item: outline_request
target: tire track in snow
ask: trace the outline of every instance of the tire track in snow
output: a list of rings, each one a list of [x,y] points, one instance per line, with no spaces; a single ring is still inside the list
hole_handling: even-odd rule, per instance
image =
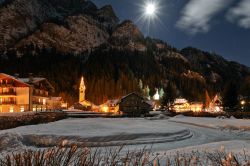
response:
[[[133,134],[129,134],[123,133],[125,134],[107,136],[99,137],[92,137],[86,138],[78,136],[67,136],[45,135],[23,135],[23,144],[27,146],[46,147],[56,146],[60,144],[62,144],[65,146],[69,146],[73,144],[80,146],[98,147],[103,146],[115,146],[126,145],[147,144],[152,144],[159,143],[172,142],[179,141],[191,138],[194,134],[187,129],[176,132],[170,133],[149,133]]]

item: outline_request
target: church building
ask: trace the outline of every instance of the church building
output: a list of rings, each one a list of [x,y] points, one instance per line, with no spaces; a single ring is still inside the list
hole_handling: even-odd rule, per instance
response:
[[[90,101],[86,100],[86,96],[85,94],[86,90],[86,86],[84,81],[84,77],[81,77],[81,79],[79,89],[79,102],[75,104],[74,105],[74,109],[82,110],[84,111],[88,111],[92,110],[93,105],[94,106]]]

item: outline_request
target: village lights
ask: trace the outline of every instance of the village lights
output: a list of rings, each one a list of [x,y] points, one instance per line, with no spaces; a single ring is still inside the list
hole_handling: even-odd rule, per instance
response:
[[[157,88],[156,93],[153,97],[154,100],[159,101],[160,99],[160,97],[158,89]]]
[[[107,106],[102,106],[101,108],[102,112],[108,113],[109,111],[109,107]]]
[[[241,102],[241,105],[245,105],[246,103],[243,99]]]

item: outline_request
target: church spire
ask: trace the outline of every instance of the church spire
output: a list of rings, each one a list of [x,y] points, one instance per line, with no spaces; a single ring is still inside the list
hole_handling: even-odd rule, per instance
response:
[[[84,77],[82,76],[80,85],[79,90],[79,102],[81,102],[85,101],[85,92],[86,88],[84,80]]]

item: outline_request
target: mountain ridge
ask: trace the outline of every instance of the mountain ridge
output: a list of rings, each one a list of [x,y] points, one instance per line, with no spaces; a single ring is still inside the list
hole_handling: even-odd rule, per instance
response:
[[[165,88],[169,81],[176,85],[179,95],[194,101],[198,100],[203,102],[205,91],[209,91],[210,96],[222,92],[228,81],[237,80],[240,94],[245,95],[249,92],[246,88],[250,83],[250,68],[235,62],[231,62],[216,54],[212,54],[192,47],[189,47],[179,50],[171,46],[162,40],[145,37],[138,27],[131,20],[120,21],[113,9],[109,4],[99,9],[91,1],[79,0],[64,1],[56,0],[8,0],[0,1],[0,51],[1,55],[0,62],[0,70],[9,74],[20,73],[20,75],[24,75],[30,72],[36,74],[43,75],[52,81],[56,88],[56,92],[68,100],[72,101],[76,101],[79,78],[82,74],[85,76],[88,83],[87,97],[97,104],[102,103],[107,99],[119,97],[133,91],[139,91],[137,85],[140,79],[143,80],[144,86],[149,85],[151,91],[151,95],[156,91],[155,88]],[[56,73],[63,71],[59,78]],[[116,87],[110,91],[110,87]]]

